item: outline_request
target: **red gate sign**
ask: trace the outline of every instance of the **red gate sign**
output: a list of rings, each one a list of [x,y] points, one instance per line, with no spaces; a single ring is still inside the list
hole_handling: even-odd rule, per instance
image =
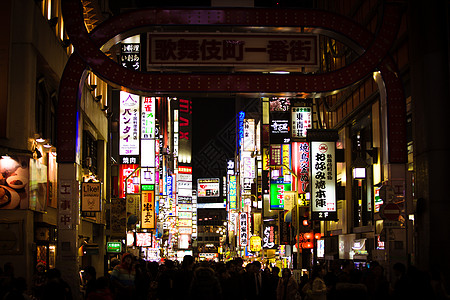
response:
[[[400,215],[400,208],[397,204],[393,203],[388,203],[382,207],[380,211],[380,214],[383,219],[394,220],[398,220],[398,219]]]

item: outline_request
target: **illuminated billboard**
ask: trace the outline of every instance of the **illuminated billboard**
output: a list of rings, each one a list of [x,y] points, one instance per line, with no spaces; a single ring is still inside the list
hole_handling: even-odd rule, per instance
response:
[[[139,128],[139,96],[120,91],[120,99],[119,132],[119,155],[139,155],[139,143],[140,139]]]
[[[313,141],[311,144],[311,219],[316,220],[336,220],[337,218],[336,183],[335,143],[336,142]]]
[[[198,179],[197,182],[197,189],[198,193],[197,196],[200,197],[219,197],[220,195],[220,182],[219,178],[210,178],[208,179]]]
[[[285,192],[291,191],[291,184],[289,183],[285,183],[281,180],[277,180],[279,181],[272,181],[270,185],[270,209],[278,209],[283,210],[284,208],[285,196],[286,196]]]

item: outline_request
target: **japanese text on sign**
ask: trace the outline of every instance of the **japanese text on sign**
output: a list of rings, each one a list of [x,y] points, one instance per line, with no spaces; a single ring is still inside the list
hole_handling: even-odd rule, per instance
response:
[[[142,191],[142,197],[141,218],[141,228],[146,229],[154,229],[155,227],[155,217],[154,196],[154,191]]]
[[[335,142],[311,142],[311,169],[312,173],[311,180],[311,205],[312,217],[316,217],[319,219],[325,219],[329,218],[329,212],[336,212],[335,162],[334,154],[335,150]]]
[[[120,115],[119,126],[120,130],[119,151],[119,155],[139,155],[139,96],[130,94],[122,91],[120,93]]]
[[[140,44],[136,43],[124,43],[122,44],[121,45],[121,51],[120,60],[123,67],[135,70],[140,70]]]
[[[298,190],[297,188],[299,194],[306,193],[309,183],[310,154],[309,143],[305,142],[300,142],[298,143],[293,143],[293,155],[295,170],[298,180]]]
[[[197,64],[201,63],[210,64],[270,64],[279,65],[318,66],[318,43],[317,35],[285,35],[281,36],[259,35],[241,35],[221,36],[204,34],[200,35],[160,34],[149,34],[149,65],[165,63],[166,64]]]
[[[309,107],[292,107],[292,114],[291,118],[292,122],[292,137],[295,138],[305,138],[307,133],[307,129],[313,128],[311,126],[311,108]]]
[[[248,242],[248,230],[247,217],[247,213],[240,213],[239,216],[239,231],[240,229],[239,236],[239,244],[242,248],[243,247],[247,246]]]

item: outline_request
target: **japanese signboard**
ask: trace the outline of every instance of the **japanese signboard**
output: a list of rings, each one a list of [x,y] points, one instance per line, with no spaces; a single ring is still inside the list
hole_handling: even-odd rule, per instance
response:
[[[179,99],[179,132],[178,140],[179,145],[178,153],[179,161],[182,163],[191,163],[192,141],[192,100],[188,99]]]
[[[242,169],[241,174],[242,172],[242,178],[252,179],[255,178],[255,172],[256,174],[255,168],[256,170],[255,162],[255,158],[252,158],[250,154],[250,152],[242,152],[244,153],[242,154],[247,153],[247,155],[242,155]]]
[[[146,140],[142,139],[141,142],[141,166],[144,167],[155,167],[155,140]]]
[[[81,182],[81,211],[86,212],[97,212],[101,211],[101,182]]]
[[[119,128],[120,131],[119,136],[119,155],[139,155],[139,96],[120,91],[120,105]]]
[[[156,139],[155,133],[156,127],[155,129],[156,123],[155,117],[156,111],[156,97],[142,97],[142,101],[141,124],[141,139]]]
[[[311,107],[292,107],[291,110],[291,124],[292,132],[291,130],[292,138],[306,138],[307,130],[308,129],[312,128],[311,125],[312,127],[311,119],[312,111]]]
[[[289,115],[286,113],[276,112],[278,113],[271,113],[270,118],[270,144],[290,144],[290,132]]]
[[[133,172],[140,166],[136,164],[121,164],[119,168],[119,183],[120,187],[119,196],[120,198],[124,198],[126,194],[135,194],[139,193],[140,187],[139,180],[140,182],[140,171]],[[130,177],[126,180],[128,176]],[[134,175],[129,176],[132,174]]]
[[[311,220],[333,220],[337,219],[336,194],[336,174],[335,151],[335,142],[313,141],[311,143]]]
[[[276,248],[277,245],[275,243],[275,226],[270,225],[266,225],[264,226],[263,235],[263,243],[262,247],[265,249],[271,249]]]
[[[122,243],[120,242],[107,242],[106,249],[107,247],[107,253],[121,253],[122,249]]]
[[[219,178],[211,178],[209,179],[198,179],[198,197],[219,197],[220,187],[220,185]]]
[[[243,247],[247,246],[248,242],[248,222],[247,213],[243,212],[239,213],[239,244],[242,248]]]
[[[243,151],[254,151],[255,149],[255,120],[253,119],[244,119],[243,127],[244,131],[243,144]]]
[[[138,194],[127,194],[126,201],[126,206],[127,216],[128,214],[135,215],[138,219],[140,215],[140,195]]]
[[[236,208],[237,210],[237,180],[235,175],[231,175],[230,177],[229,175],[229,182],[228,186],[229,192],[228,190],[229,204],[229,209],[235,210]]]
[[[261,237],[257,236],[254,236],[250,237],[250,251],[253,252],[257,252],[261,251]]]
[[[144,185],[152,185],[156,184],[155,177],[155,168],[141,168],[140,172],[141,174],[141,184]]]
[[[136,232],[136,246],[139,247],[151,247],[152,245],[152,234],[147,232]]]
[[[287,191],[291,191],[291,184],[285,183],[281,180],[275,180],[277,181],[272,181],[270,185],[270,209],[284,209],[284,204],[285,192]]]
[[[297,176],[298,181],[297,182],[297,190],[299,194],[306,193],[309,183],[310,158],[310,151],[308,142],[293,142],[292,145],[292,160],[293,170]]]
[[[135,70],[140,70],[140,44],[138,43],[122,43],[121,46],[121,51],[120,60],[123,67]]]
[[[58,206],[58,229],[72,229],[74,224],[73,213],[73,199],[77,196],[76,192],[77,188],[76,182],[68,180],[61,180],[59,183],[59,188],[58,199],[59,197]]]
[[[141,220],[141,228],[144,229],[154,229],[155,227],[155,210],[154,203],[155,205],[154,196],[154,191],[142,191],[142,195]]]
[[[203,33],[201,34],[156,34],[153,32],[148,34],[148,66],[165,64],[190,65],[206,64],[211,65],[259,65],[263,64],[270,65],[294,65],[299,67],[306,66],[313,67],[318,66],[319,62],[318,57],[318,35],[306,34],[284,35],[260,35],[256,34],[248,35],[224,35]]]

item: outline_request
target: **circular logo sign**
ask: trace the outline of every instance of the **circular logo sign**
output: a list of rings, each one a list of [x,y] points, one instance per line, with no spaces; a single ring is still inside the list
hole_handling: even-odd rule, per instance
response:
[[[328,151],[328,146],[325,144],[320,144],[318,148],[318,149],[320,153],[324,153]]]

